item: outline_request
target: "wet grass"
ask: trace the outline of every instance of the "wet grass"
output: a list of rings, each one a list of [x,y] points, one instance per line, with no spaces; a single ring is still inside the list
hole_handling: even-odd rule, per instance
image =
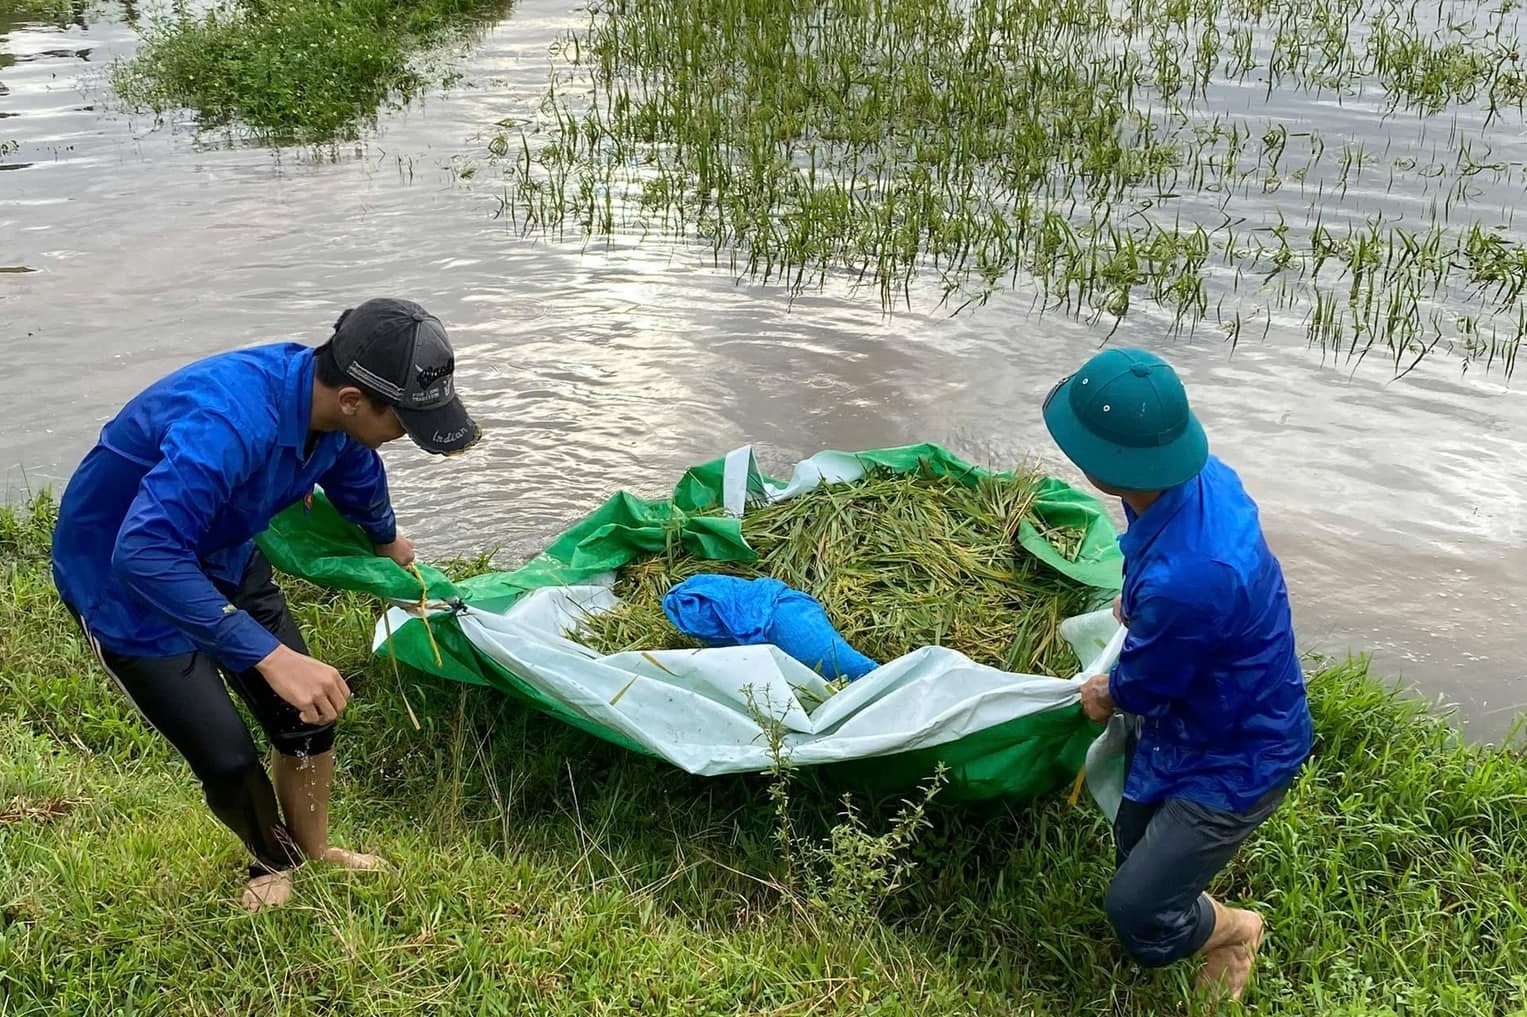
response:
[[[886,2],[602,0],[554,52],[555,71],[538,120],[504,123],[489,147],[508,174],[502,208],[519,229],[593,237],[654,231],[701,238],[738,274],[800,290],[842,277],[872,288],[887,311],[914,303],[914,292],[959,311],[1004,288],[1032,288],[1041,307],[1081,316],[1108,331],[1129,313],[1153,313],[1169,329],[1215,328],[1232,341],[1301,313],[1309,340],[1359,360],[1379,350],[1402,372],[1439,347],[1509,374],[1527,327],[1513,296],[1527,277],[1527,256],[1511,230],[1513,197],[1527,181],[1520,150],[1498,157],[1486,139],[1507,147],[1521,130],[1527,86],[1513,5],[1405,0],[1070,0],[1048,5],[1002,0]],[[1487,196],[1499,216],[1467,215]]]
[[[1059,796],[1038,803],[903,811],[897,803],[856,802],[858,819],[846,818],[836,796],[800,777],[771,798],[769,777],[701,780],[619,750],[510,704],[503,697],[377,666],[366,654],[375,606],[294,584],[295,608],[317,651],[351,678],[356,695],[341,723],[335,840],[380,851],[398,867],[389,874],[300,871],[294,908],[251,918],[235,906],[241,860],[230,837],[210,819],[182,763],[139,723],[95,668],[50,587],[46,543],[53,516],[47,501],[0,512],[0,989],[6,1014],[627,1014],[1061,1015],[1184,1013],[1191,964],[1148,974],[1122,960],[1100,908],[1112,851],[1105,823]],[[1288,801],[1213,888],[1228,900],[1263,908],[1271,931],[1247,1007],[1261,1014],[1337,1017],[1521,1014],[1527,1006],[1527,763],[1517,752],[1463,744],[1443,721],[1385,691],[1356,661],[1311,672],[1317,750]],[[789,819],[792,869],[781,860],[779,804]]]
[[[202,130],[228,129],[267,144],[319,145],[351,140],[375,124],[379,110],[403,106],[428,87],[455,78],[441,57],[451,47],[506,15],[513,0],[283,0],[223,0],[204,13],[179,12],[144,29],[145,43],[134,56],[114,69],[114,85],[127,104],[165,114],[189,109]]]

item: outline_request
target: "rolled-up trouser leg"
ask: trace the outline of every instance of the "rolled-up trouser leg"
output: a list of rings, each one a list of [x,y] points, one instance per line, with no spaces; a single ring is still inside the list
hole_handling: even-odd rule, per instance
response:
[[[1143,967],[1161,967],[1199,951],[1214,930],[1214,913],[1204,891],[1252,831],[1269,817],[1287,793],[1288,784],[1272,789],[1247,812],[1222,811],[1186,799],[1172,798],[1150,805],[1124,799],[1115,822],[1118,868],[1105,897],[1105,909],[1127,953]]]
[[[242,699],[269,739],[273,748],[282,755],[298,757],[320,755],[334,748],[336,724],[316,724],[302,722],[298,709],[277,695],[257,669],[238,672],[224,669],[229,685]],[[271,566],[261,553],[255,551],[239,586],[226,591],[235,605],[246,611],[291,650],[307,656],[308,647],[280,589],[275,583]]]
[[[223,680],[225,676],[266,732],[276,750],[287,755],[315,755],[330,751],[334,742],[334,724],[308,725],[301,721],[298,710],[275,693],[256,669],[233,674],[204,652],[150,658],[121,655],[104,648],[74,608],[68,606],[103,667],[118,684],[145,720],[180,752],[202,784],[207,805],[220,821],[237,835],[255,858],[249,869],[251,876],[299,866],[304,857],[282,817],[271,781]],[[305,654],[308,649],[275,581],[270,563],[256,550],[237,585],[217,583],[220,590],[294,651]]]
[[[178,750],[200,782],[209,808],[220,821],[239,837],[255,859],[250,875],[293,868],[303,857],[282,820],[272,786],[250,735],[225,686],[220,670],[212,658],[200,652],[160,658],[127,657],[104,649],[85,631],[100,662],[148,723]]]

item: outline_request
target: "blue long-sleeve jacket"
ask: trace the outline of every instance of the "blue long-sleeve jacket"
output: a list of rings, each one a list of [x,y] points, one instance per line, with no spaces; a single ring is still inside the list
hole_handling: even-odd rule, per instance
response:
[[[1141,717],[1141,736],[1123,793],[1145,804],[1176,796],[1228,811],[1243,811],[1298,771],[1312,747],[1312,727],[1283,574],[1261,531],[1257,508],[1232,469],[1212,456],[1198,478],[1167,491],[1140,516],[1125,506],[1129,527],[1119,540],[1126,564],[1122,606],[1129,634],[1109,679],[1109,692],[1118,708]]]
[[[236,671],[252,667],[276,648],[278,640],[248,613],[234,608],[213,581],[236,587],[254,551],[253,539],[278,513],[321,487],[337,509],[381,545],[396,539],[396,523],[379,454],[339,432],[309,434],[315,361],[311,347],[282,343],[224,353],[187,366],[147,388],[110,421],[67,485],[53,542],[53,575],[62,598],[80,614],[104,648],[126,656],[167,657],[201,649]]]

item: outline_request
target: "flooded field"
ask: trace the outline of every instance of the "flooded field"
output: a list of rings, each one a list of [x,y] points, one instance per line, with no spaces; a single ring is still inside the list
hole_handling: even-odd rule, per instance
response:
[[[378,292],[414,297],[443,317],[458,341],[461,387],[489,429],[480,453],[445,464],[404,447],[387,450],[402,521],[430,556],[495,547],[512,564],[618,486],[658,494],[686,465],[752,441],[777,468],[812,452],[932,440],[988,464],[1036,456],[1067,477],[1038,416],[1043,393],[1104,341],[1152,346],[1179,364],[1219,454],[1244,474],[1287,570],[1306,649],[1374,651],[1377,669],[1451,704],[1482,738],[1502,735],[1527,700],[1519,619],[1527,602],[1527,404],[1510,372],[1523,331],[1524,233],[1513,214],[1527,187],[1517,12],[1467,5],[1386,9],[1199,3],[1155,8],[1068,4],[1007,21],[974,3],[961,20],[912,3],[900,23],[871,4],[783,8],[795,20],[750,18],[747,4],[718,3],[702,24],[668,1],[596,20],[570,4],[526,0],[471,48],[454,83],[382,118],[377,133],[318,156],[198,136],[189,115],[157,120],[122,110],[110,87],[110,64],[139,46],[133,4],[81,4],[76,18],[0,17],[0,330],[14,355],[0,382],[7,408],[0,455],[8,495],[64,482],[104,420],[143,384],[190,357],[289,335],[318,342],[342,309]],[[781,57],[723,80],[705,69],[750,45]],[[1075,130],[1059,140],[1039,128],[1060,118]]]

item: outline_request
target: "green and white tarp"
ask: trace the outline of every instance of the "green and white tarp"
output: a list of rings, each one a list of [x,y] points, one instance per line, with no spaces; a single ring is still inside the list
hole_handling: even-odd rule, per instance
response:
[[[979,664],[951,649],[928,645],[884,664],[833,695],[817,673],[770,645],[600,654],[564,635],[584,613],[613,607],[615,570],[638,557],[678,546],[689,554],[716,561],[751,561],[758,557],[743,539],[740,518],[750,507],[795,496],[824,483],[853,483],[875,467],[901,472],[925,468],[972,480],[986,473],[933,444],[852,453],[824,451],[798,464],[788,480],[765,476],[747,447],[686,471],[666,500],[647,500],[619,491],[522,567],[452,583],[441,571],[420,565],[420,577],[373,553],[368,540],[322,497],[281,514],[258,543],[277,568],[323,586],[369,592],[392,603],[377,629],[374,649],[439,678],[494,687],[593,735],[701,776],[766,771],[773,765],[770,728],[793,765],[823,768],[827,775],[867,792],[908,790],[945,763],[950,781],[940,797],[959,800],[1038,796],[1070,785],[1085,761],[1092,796],[1108,815],[1115,810],[1121,781],[1116,742],[1080,712],[1078,688],[1083,678],[1111,667],[1125,636],[1110,610],[1121,583],[1121,561],[1113,527],[1096,499],[1054,478],[1044,478],[1033,510],[1051,525],[1084,529],[1081,550],[1069,560],[1026,523],[1018,542],[1058,571],[1097,591],[1096,611],[1066,620],[1062,632],[1084,665],[1072,679],[1014,673]]]

